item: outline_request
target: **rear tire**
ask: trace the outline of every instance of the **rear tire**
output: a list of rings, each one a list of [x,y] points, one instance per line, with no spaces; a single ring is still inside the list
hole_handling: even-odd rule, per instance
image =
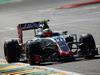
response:
[[[29,60],[28,61],[30,65],[39,64],[41,63],[36,63],[34,59],[34,55],[40,55],[42,52],[42,50],[39,43],[37,42],[31,42],[28,47],[29,53]]]
[[[81,53],[82,51],[81,55],[82,53],[84,57],[87,58],[94,58],[95,54],[96,44],[95,46],[95,41],[92,35],[90,34],[82,34],[80,37],[79,42],[83,43],[82,44],[80,48],[81,48]]]
[[[11,41],[5,41],[4,46],[4,52],[5,58],[8,63],[14,62],[18,62],[20,58],[21,51],[21,47],[19,45],[17,40],[13,40]]]

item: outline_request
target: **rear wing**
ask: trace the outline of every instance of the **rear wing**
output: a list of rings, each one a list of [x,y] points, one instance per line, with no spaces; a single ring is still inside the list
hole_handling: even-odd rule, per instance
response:
[[[22,31],[33,29],[36,30],[34,29],[40,28],[40,25],[45,23],[49,21],[50,20],[42,20],[44,21],[40,21],[31,23],[27,23],[19,24],[17,27],[18,31],[19,43],[22,44],[23,42],[23,36]]]

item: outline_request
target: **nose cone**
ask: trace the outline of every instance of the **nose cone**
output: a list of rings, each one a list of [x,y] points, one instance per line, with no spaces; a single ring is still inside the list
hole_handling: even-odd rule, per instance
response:
[[[63,55],[61,56],[67,56],[72,55],[72,51],[71,50],[69,51],[60,53]]]

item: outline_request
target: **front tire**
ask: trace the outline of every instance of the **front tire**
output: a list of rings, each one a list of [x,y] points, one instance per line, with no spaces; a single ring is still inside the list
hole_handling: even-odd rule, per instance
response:
[[[19,45],[17,40],[13,40],[11,41],[5,41],[4,46],[4,52],[5,58],[8,63],[14,62],[18,62],[20,58],[21,51],[21,47]]]
[[[82,55],[86,58],[94,58],[95,54],[96,56],[95,52],[96,46],[95,41],[92,35],[90,34],[82,34],[80,37],[79,42],[83,43],[82,44],[80,47],[81,51],[79,52],[83,52],[80,54],[84,54]]]
[[[29,60],[28,61],[30,65],[39,64],[41,63],[36,63],[34,57],[34,55],[40,55],[42,52],[42,50],[39,43],[37,42],[31,42],[28,47],[29,52],[28,57],[29,55]]]

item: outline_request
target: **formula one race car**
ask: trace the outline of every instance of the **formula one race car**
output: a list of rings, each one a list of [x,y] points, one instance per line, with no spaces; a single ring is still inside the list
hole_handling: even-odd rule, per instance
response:
[[[29,61],[27,62],[31,65],[36,64],[40,64],[41,62],[52,61],[57,61],[63,58],[73,56],[74,58],[74,55],[78,55],[80,57],[88,58],[92,58],[96,55],[98,54],[98,48],[97,50],[96,46],[93,36],[90,34],[82,34],[79,39],[79,41],[77,40],[77,36],[76,34],[72,34],[68,35],[67,32],[68,31],[63,31],[62,34],[61,34],[57,32],[52,32],[49,28],[48,24],[46,23],[50,20],[45,20],[36,22],[30,23],[19,24],[17,27],[18,29],[19,44],[17,40],[5,41],[4,46],[4,52],[6,60],[9,63],[13,62],[17,62],[21,59],[25,59],[23,60]],[[30,40],[28,40],[23,43],[23,36],[22,31],[31,30],[29,29],[33,29],[34,30],[34,34],[35,34],[34,38]]]

